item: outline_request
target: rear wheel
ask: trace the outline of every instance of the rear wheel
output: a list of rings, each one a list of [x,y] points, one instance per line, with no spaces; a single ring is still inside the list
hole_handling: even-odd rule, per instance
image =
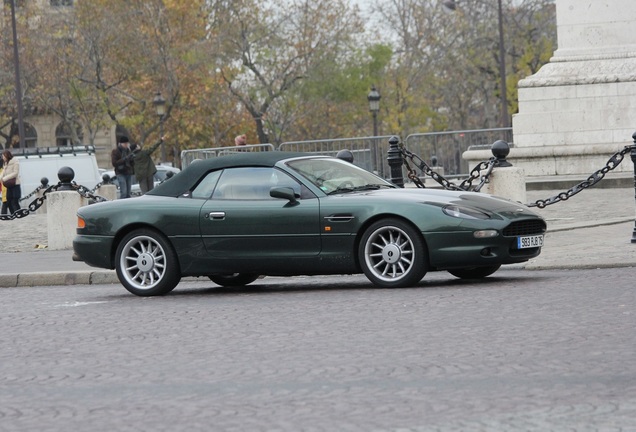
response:
[[[391,218],[381,220],[374,223],[367,229],[361,239],[358,253],[363,272],[371,282],[378,286],[387,288],[412,286],[420,281],[426,273],[428,268],[428,260],[426,248],[419,232],[414,229],[411,225],[398,219]]]
[[[130,292],[139,296],[150,296],[163,295],[173,290],[180,281],[180,271],[177,256],[167,238],[154,230],[146,229],[138,229],[126,235],[117,248],[115,265],[118,278],[124,287]]]
[[[450,274],[462,279],[479,279],[484,278],[491,275],[497,271],[502,265],[492,265],[494,266],[478,267],[467,268],[459,269],[455,269],[447,270]]]
[[[243,286],[247,285],[255,281],[260,275],[236,273],[232,274],[223,274],[213,275],[209,276],[210,280],[219,285],[224,287]]]

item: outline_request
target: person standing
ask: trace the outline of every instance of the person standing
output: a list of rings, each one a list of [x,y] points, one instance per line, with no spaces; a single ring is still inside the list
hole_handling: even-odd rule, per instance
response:
[[[1,179],[3,174],[4,166],[4,158],[0,157],[0,188],[2,199],[2,205],[0,209],[0,215],[6,215],[8,211],[8,204],[6,196],[7,189],[2,185]]]
[[[130,198],[134,171],[134,163],[133,156],[128,137],[123,136],[119,138],[119,140],[117,147],[111,151],[111,160],[120,188],[120,199]]]
[[[235,137],[235,146],[239,147],[243,147],[246,146],[247,142],[247,138],[245,134],[243,134]],[[247,149],[245,148],[239,148],[238,151],[247,151]]]
[[[19,164],[18,160],[14,158],[11,152],[6,148],[2,153],[2,157],[4,165],[1,180],[4,188],[6,188],[6,198],[9,212],[12,214],[20,209],[19,201],[21,197],[21,191],[19,173]]]
[[[154,188],[154,175],[157,170],[154,162],[151,156],[154,151],[163,143],[165,137],[161,137],[161,140],[148,149],[143,149],[141,144],[133,150],[134,158],[134,170],[135,176],[139,183],[142,195]]]

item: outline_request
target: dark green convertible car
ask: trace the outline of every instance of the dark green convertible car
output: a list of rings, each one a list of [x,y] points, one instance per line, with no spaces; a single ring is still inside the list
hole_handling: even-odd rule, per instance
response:
[[[502,264],[521,263],[539,255],[546,227],[545,221],[521,204],[479,193],[398,187],[371,173],[338,158],[285,152],[263,152],[232,155],[196,162],[142,197],[95,204],[79,208],[77,234],[73,244],[75,257],[92,266],[116,270],[119,279],[128,291],[141,297],[170,293],[184,276],[205,276],[221,286],[239,286],[251,283],[261,276],[348,274],[364,273],[373,284],[380,287],[404,287],[416,285],[428,271],[445,270],[459,278],[483,278],[495,272]]]

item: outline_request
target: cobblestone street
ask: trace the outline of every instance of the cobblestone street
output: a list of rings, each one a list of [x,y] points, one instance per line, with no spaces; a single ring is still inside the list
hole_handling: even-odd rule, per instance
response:
[[[636,431],[636,364],[634,268],[617,270],[531,271],[505,270],[483,282],[463,282],[443,273],[428,275],[418,288],[394,290],[372,289],[364,277],[266,278],[245,289],[216,289],[212,283],[187,283],[165,298],[135,298],[118,285],[16,288],[4,289],[1,309],[0,430],[5,431],[209,431],[544,431]]]

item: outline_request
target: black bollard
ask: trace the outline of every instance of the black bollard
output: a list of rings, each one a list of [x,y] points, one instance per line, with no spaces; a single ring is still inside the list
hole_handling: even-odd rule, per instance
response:
[[[354,162],[354,157],[352,152],[347,149],[342,149],[344,150],[340,150],[337,154],[336,157],[347,162],[352,163]]]
[[[510,147],[508,143],[502,140],[498,140],[493,143],[491,147],[491,151],[493,155],[496,159],[496,166],[501,167],[510,167],[513,165],[507,161],[506,158],[510,152]]]
[[[58,178],[60,181],[60,187],[56,190],[61,191],[76,190],[72,186],[71,182],[73,181],[74,177],[74,170],[67,166],[61,168],[58,172]]]
[[[49,181],[47,177],[42,177],[40,181],[43,188],[44,189],[46,189],[48,187]]]
[[[634,144],[633,145],[630,152],[630,157],[634,165],[634,170],[635,198],[636,200],[636,131],[632,136]],[[636,220],[631,240],[631,243],[636,243]]]
[[[402,153],[399,148],[399,144],[400,140],[397,136],[392,136],[389,140],[389,149],[387,153],[387,160],[390,167],[391,176],[390,181],[399,187],[404,188],[404,184],[403,173],[402,169],[403,163]]]

